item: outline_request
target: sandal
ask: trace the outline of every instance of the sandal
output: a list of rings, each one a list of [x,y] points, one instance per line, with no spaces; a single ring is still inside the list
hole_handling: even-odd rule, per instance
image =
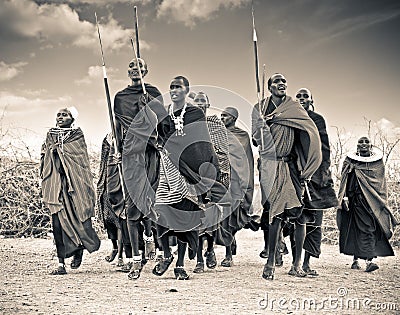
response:
[[[285,255],[289,254],[289,252],[285,242],[283,241],[282,240],[279,250],[283,255]]]
[[[118,258],[117,263],[117,267],[121,267],[124,266],[124,262],[123,258]]]
[[[227,257],[223,259],[221,263],[221,266],[226,267],[232,267],[233,265],[233,259],[231,258],[227,258]]]
[[[78,269],[80,266],[82,262],[83,253],[83,249],[80,249],[76,251],[74,255],[70,265],[71,269]]]
[[[155,245],[153,238],[153,236],[147,237],[148,236],[144,236],[145,250],[145,258],[148,260],[154,260],[156,256],[156,252]]]
[[[183,267],[176,267],[178,268],[174,268],[175,279],[176,278],[178,280],[187,280],[189,279],[189,275],[186,272]]]
[[[206,261],[206,266],[210,269],[214,269],[217,265],[216,256],[214,250],[213,250],[209,252],[208,251],[205,253]]]
[[[50,272],[50,275],[63,275],[67,274],[66,270],[65,265],[61,266],[58,266],[58,268]]]
[[[142,262],[143,261],[139,260],[133,262],[132,267],[129,272],[128,275],[128,279],[131,280],[137,280],[140,276],[141,271],[143,267]]]
[[[361,265],[360,267],[358,260],[357,260],[353,261],[353,262],[351,266],[351,269],[357,270],[361,269]]]
[[[274,279],[274,275],[275,267],[271,267],[266,264],[265,265],[263,271],[262,277],[267,280],[272,280]]]
[[[204,271],[204,262],[197,262],[196,266],[193,271],[193,273],[203,273]]]
[[[297,268],[293,266],[292,266],[288,273],[289,275],[299,277],[306,277],[307,275],[301,268]]]
[[[162,258],[155,266],[152,271],[153,274],[158,276],[162,276],[165,273],[172,262],[174,258],[174,256],[172,255],[168,258]]]
[[[129,273],[133,265],[133,262],[130,261],[128,262],[121,267],[122,268],[118,270],[125,273]]]
[[[283,266],[283,262],[282,253],[278,250],[276,251],[275,262],[275,266],[277,267],[281,267]]]
[[[260,257],[263,258],[268,258],[268,250],[264,248],[259,254]]]
[[[368,272],[372,272],[380,268],[379,267],[377,264],[376,264],[372,262],[370,263],[368,263],[365,271]]]
[[[114,260],[118,253],[118,249],[113,249],[110,254],[105,257],[105,260],[110,263],[111,262]]]
[[[304,268],[303,266],[303,271],[305,272],[307,276],[311,276],[315,277],[319,276],[318,272],[317,271],[312,269],[309,267]]]
[[[237,244],[236,239],[234,239],[231,245],[231,247],[232,255],[236,255],[237,251]]]

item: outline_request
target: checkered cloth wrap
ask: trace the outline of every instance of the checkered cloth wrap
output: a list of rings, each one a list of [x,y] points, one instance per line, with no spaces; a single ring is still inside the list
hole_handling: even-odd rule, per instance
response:
[[[230,175],[229,151],[228,144],[228,138],[226,128],[223,123],[218,117],[217,115],[206,116],[206,121],[212,144],[213,144],[214,150],[217,155],[221,173],[220,181],[225,187],[229,187]]]
[[[297,196],[296,189],[291,179],[288,163],[281,160],[279,161],[269,159],[261,157],[259,168],[259,172],[262,195],[262,202],[263,206],[267,201],[270,206],[269,213],[269,223],[272,223],[273,218],[288,209],[296,208],[301,206],[301,202]],[[276,124],[271,126],[271,133],[273,137],[277,156],[289,156],[295,140],[293,128]],[[274,173],[274,177],[270,175]]]
[[[108,162],[111,148],[106,136],[103,140],[102,145],[100,160],[99,181],[98,179],[96,194],[97,197],[96,202],[96,213],[98,221],[103,223],[104,228],[107,223],[112,223],[119,228],[119,220],[117,216],[114,212],[109,198],[109,195],[107,179],[107,172]]]
[[[272,223],[273,217],[281,213],[286,209],[299,208],[302,204],[296,192],[295,181],[305,180],[310,178],[318,168],[322,161],[321,143],[317,127],[303,107],[288,96],[286,96],[282,103],[277,107],[271,105],[270,98],[266,98],[266,115],[263,119],[268,118],[267,123],[269,127],[265,127],[260,130],[256,127],[260,118],[258,104],[255,105],[252,114],[252,135],[257,145],[261,145],[261,136],[264,140],[264,147],[260,149],[260,185],[262,188],[262,203],[268,202],[271,207],[269,211],[269,223]],[[296,153],[296,167],[299,171],[299,175],[292,179],[288,164],[282,160],[269,159],[272,157],[287,157],[292,152],[292,148]]]

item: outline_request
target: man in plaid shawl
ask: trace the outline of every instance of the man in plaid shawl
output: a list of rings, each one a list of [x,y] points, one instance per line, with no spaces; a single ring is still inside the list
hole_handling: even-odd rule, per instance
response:
[[[115,212],[113,211],[109,191],[117,190],[121,195],[119,179],[118,181],[118,185],[115,184],[113,176],[118,175],[117,165],[113,163],[112,157],[114,153],[114,147],[112,143],[112,134],[109,132],[103,140],[102,144],[100,160],[99,178],[97,184],[97,201],[96,205],[98,221],[102,223],[107,232],[108,237],[112,243],[112,251],[104,258],[108,262],[112,262],[118,254],[118,261],[117,266],[121,268],[123,264],[122,251],[121,222]],[[126,242],[125,246],[130,246],[130,242]],[[127,251],[131,252],[131,248]]]
[[[321,144],[317,128],[302,106],[286,95],[287,86],[285,77],[277,72],[268,81],[268,88],[271,93],[270,97],[255,105],[252,115],[252,134],[254,142],[260,146],[259,152],[260,156],[259,165],[260,182],[262,193],[262,203],[264,207],[262,222],[268,234],[269,250],[268,260],[264,267],[262,277],[268,280],[274,280],[275,260],[278,237],[282,227],[281,222],[291,219],[297,224],[303,224],[308,218],[302,215],[303,204],[302,200],[307,183],[322,161]],[[296,244],[303,246],[304,236],[301,229],[296,229]],[[300,267],[294,266],[301,277]],[[264,104],[263,108],[258,107]]]

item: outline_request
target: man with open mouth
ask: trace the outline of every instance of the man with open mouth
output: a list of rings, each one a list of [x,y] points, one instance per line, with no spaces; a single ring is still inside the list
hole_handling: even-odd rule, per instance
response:
[[[276,249],[283,221],[290,221],[296,225],[304,224],[308,218],[302,214],[303,204],[303,196],[307,188],[307,183],[322,161],[321,144],[317,128],[302,106],[286,94],[287,86],[287,80],[282,74],[276,73],[270,77],[267,84],[271,95],[254,106],[252,117],[252,133],[253,141],[259,148],[259,156],[258,164],[262,196],[263,212],[261,220],[261,226],[268,238],[268,259],[262,274],[263,279],[274,280]],[[303,229],[295,229],[296,244],[302,244],[304,240]],[[305,275],[299,266],[294,266],[295,275],[301,277]]]

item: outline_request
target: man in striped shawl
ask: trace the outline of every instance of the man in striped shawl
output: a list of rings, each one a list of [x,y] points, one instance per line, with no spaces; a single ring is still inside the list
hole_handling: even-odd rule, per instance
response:
[[[262,195],[264,229],[268,231],[269,253],[262,275],[264,279],[274,280],[275,260],[278,237],[282,227],[282,221],[293,219],[297,225],[306,222],[307,217],[302,216],[303,204],[302,200],[307,183],[322,161],[321,144],[317,128],[302,106],[286,95],[287,86],[285,77],[277,72],[268,81],[268,89],[271,93],[270,97],[255,105],[252,115],[252,138],[259,147],[259,170]],[[301,241],[304,237],[300,228],[299,233],[295,232],[296,244],[302,245]],[[299,270],[299,266],[294,267]],[[265,105],[260,108],[259,105]]]
[[[199,237],[199,231],[204,215],[204,204],[224,201],[226,190],[217,180],[220,172],[217,158],[212,145],[206,123],[205,115],[201,109],[186,102],[186,98],[189,92],[189,83],[186,77],[176,76],[170,84],[170,95],[172,102],[168,110],[171,123],[171,127],[161,155],[160,180],[156,195],[155,209],[158,215],[157,228],[158,235],[164,252],[163,257],[153,269],[153,274],[160,276],[164,274],[171,264],[174,258],[169,248],[169,236],[177,236],[178,242],[178,255],[174,275],[179,280],[190,279],[184,268],[184,259],[187,247],[189,245],[189,259],[195,259],[197,250]]]
[[[57,114],[56,122],[57,126],[49,130],[45,142],[42,147],[40,174],[42,181],[43,204],[51,212],[53,232],[56,245],[59,267],[50,273],[54,275],[61,275],[66,274],[65,259],[72,256],[71,269],[77,269],[81,265],[84,248],[91,253],[99,249],[100,241],[92,225],[91,219],[94,215],[95,195],[86,144],[81,129],[71,127],[77,116],[77,110],[73,107],[60,109]]]

